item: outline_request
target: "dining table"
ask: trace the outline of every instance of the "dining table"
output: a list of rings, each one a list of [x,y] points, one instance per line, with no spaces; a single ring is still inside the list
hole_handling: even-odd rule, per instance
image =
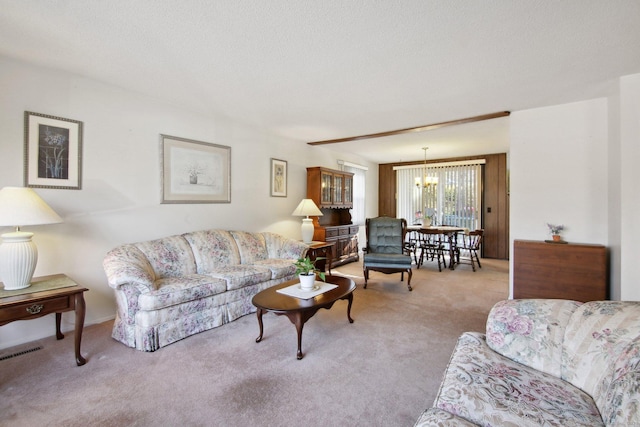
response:
[[[407,228],[408,239],[414,238],[415,234],[421,229],[435,230],[445,236],[448,244],[449,262],[448,268],[452,270],[455,269],[455,265],[457,262],[457,255],[458,251],[457,246],[457,235],[462,232],[465,233],[469,232],[469,228],[445,225],[436,226],[432,225],[428,226],[418,225],[409,225]]]

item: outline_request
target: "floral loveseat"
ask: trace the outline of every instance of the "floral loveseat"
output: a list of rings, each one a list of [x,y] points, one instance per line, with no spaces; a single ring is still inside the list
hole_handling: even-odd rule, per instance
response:
[[[257,292],[295,277],[294,261],[306,253],[307,245],[272,233],[254,233],[238,231],[206,230],[167,237],[150,241],[122,245],[108,252],[103,263],[109,284],[115,291],[117,310],[112,337],[128,346],[145,351],[153,351],[186,337],[232,321],[255,310],[250,300]]]
[[[494,306],[488,317],[486,334],[466,332],[460,337],[451,358],[433,406],[421,415],[415,426],[625,426],[640,426],[640,302],[600,301],[584,303],[562,300],[532,300],[505,300]]]

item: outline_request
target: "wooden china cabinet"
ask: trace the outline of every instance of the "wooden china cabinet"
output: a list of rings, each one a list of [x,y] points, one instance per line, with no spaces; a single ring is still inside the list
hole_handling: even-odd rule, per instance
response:
[[[333,267],[358,260],[358,235],[359,227],[352,224],[351,214],[349,210],[353,208],[353,173],[321,167],[308,167],[307,172],[307,197],[313,200],[323,213],[322,217],[314,217],[314,241],[335,242],[331,267]]]

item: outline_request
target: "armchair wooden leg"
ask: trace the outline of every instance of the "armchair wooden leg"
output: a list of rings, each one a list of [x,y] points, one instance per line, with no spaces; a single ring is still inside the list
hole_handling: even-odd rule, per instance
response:
[[[367,287],[367,282],[369,277],[369,273],[368,269],[365,268],[363,271],[364,275],[365,282],[364,283],[364,289],[368,288]]]
[[[412,291],[412,287],[411,287],[410,283],[412,276],[412,271],[410,267],[407,272],[408,274],[408,283],[407,281],[408,286],[408,290],[411,291]]]

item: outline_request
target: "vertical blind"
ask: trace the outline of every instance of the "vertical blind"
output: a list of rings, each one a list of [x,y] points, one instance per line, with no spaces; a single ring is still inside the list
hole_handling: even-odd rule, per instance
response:
[[[433,225],[451,225],[472,229],[482,228],[480,223],[482,176],[482,164],[456,164],[455,165],[430,167],[419,166],[407,168],[397,168],[397,216],[406,219],[408,224],[422,224],[427,216]]]

